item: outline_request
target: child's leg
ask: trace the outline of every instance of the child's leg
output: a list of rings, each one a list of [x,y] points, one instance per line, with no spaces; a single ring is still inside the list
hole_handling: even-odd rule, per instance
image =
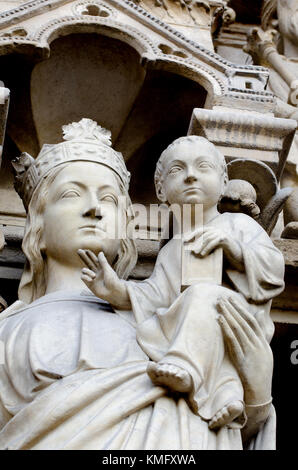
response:
[[[155,366],[150,365],[149,370],[153,371],[155,384],[160,379],[162,385],[167,385],[171,388],[175,381],[175,376],[179,376],[183,370],[191,376],[193,390],[198,390],[204,380],[213,374],[213,370],[217,370],[224,356],[224,347],[221,330],[216,318],[218,314],[216,307],[217,299],[232,292],[220,286],[206,284],[197,284],[188,288],[173,304],[169,309],[158,315],[160,326],[168,341],[168,350]]]
[[[243,415],[244,410],[244,406],[243,402],[239,400],[236,400],[226,405],[220,410],[214,416],[209,423],[209,428],[215,430],[227,425],[232,428],[236,427],[243,427],[245,422],[243,418],[239,424],[235,425],[235,420],[239,419],[239,417]]]
[[[229,356],[226,354],[219,371],[218,376],[213,388],[211,399],[206,407],[202,407],[200,411],[203,414],[207,412],[207,416],[209,421],[209,429],[217,429],[225,425],[235,428],[243,427],[245,423],[244,406],[244,392],[243,387],[236,370],[230,360]]]
[[[218,380],[225,354],[225,349],[220,327],[216,319],[218,313],[216,307],[218,297],[238,295],[223,287],[205,284],[198,284],[187,289],[167,311],[159,315],[159,321],[164,334],[169,340],[168,352],[156,363],[150,363],[148,367],[148,374],[153,382],[158,385],[166,386],[177,392],[187,392],[192,399],[190,400],[196,412],[214,389],[215,383]],[[235,371],[234,371],[235,379],[240,385],[238,394],[230,386],[230,397],[226,396],[226,401],[222,402],[222,407],[216,409],[216,417],[212,414],[209,419],[214,418],[213,423],[214,427],[230,422],[243,411],[243,393],[240,381]],[[225,375],[227,381],[227,377],[232,375]]]
[[[194,387],[192,377],[186,368],[181,367],[169,362],[165,363],[161,362],[150,362],[147,368],[147,372],[150,378],[154,384],[168,387],[169,388],[174,391],[182,393],[187,393],[191,392]]]

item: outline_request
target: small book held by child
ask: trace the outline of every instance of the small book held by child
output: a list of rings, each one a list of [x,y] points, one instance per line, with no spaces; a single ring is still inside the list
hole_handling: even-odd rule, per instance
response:
[[[222,285],[223,256],[223,252],[222,248],[218,248],[205,257],[201,257],[193,252],[188,245],[189,244],[182,241],[182,249],[181,258],[182,262],[181,277],[181,292],[191,285],[204,282],[213,283],[217,285]]]

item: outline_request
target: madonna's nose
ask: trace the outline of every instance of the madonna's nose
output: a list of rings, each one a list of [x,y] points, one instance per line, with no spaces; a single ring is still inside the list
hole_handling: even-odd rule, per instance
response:
[[[96,218],[99,220],[101,220],[103,216],[102,213],[102,211],[100,205],[93,205],[83,213],[84,218],[85,217],[89,217]]]

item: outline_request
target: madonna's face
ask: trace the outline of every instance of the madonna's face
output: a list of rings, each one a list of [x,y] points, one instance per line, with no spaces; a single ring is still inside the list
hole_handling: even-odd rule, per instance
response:
[[[114,260],[120,247],[120,241],[117,237],[117,224],[119,219],[119,196],[123,198],[116,175],[112,170],[102,165],[90,162],[83,161],[71,163],[61,170],[49,188],[44,214],[44,223],[41,247],[46,257],[54,259],[66,265],[77,265],[80,261],[76,251],[80,248],[93,250],[97,255],[102,250],[111,264]]]

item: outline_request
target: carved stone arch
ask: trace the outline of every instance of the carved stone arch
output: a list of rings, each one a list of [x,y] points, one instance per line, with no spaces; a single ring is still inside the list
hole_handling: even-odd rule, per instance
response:
[[[41,59],[48,57],[50,53],[50,44],[57,38],[75,33],[95,33],[118,39],[127,44],[137,51],[144,63],[151,68],[157,68],[181,75],[198,83],[205,88],[210,98],[214,96],[221,96],[225,94],[227,81],[221,70],[217,70],[211,62],[208,67],[197,49],[196,54],[191,51],[173,44],[170,37],[168,41],[162,36],[153,42],[148,35],[134,27],[115,20],[116,15],[111,8],[111,13],[109,17],[103,17],[76,15],[57,18],[41,26],[34,34],[17,35],[13,28],[0,39],[0,55],[14,52],[31,55]],[[82,4],[86,3],[102,5],[98,2],[81,2]]]
[[[50,52],[50,44],[56,39],[60,37],[75,33],[94,33],[117,39],[127,44],[137,51],[141,57],[155,57],[156,49],[154,45],[144,33],[140,33],[136,28],[123,24],[111,19],[92,17],[87,18],[74,16],[67,16],[52,21],[43,26],[36,32],[32,38],[40,47],[45,48]]]
[[[175,57],[171,57],[163,55],[163,56],[156,59],[154,64],[150,65],[150,67],[167,71],[184,77],[196,82],[200,85],[207,91],[209,99],[212,100],[216,96],[218,97],[223,96],[227,88],[225,82],[221,77],[193,58],[181,59]]]
[[[50,53],[50,44],[56,39],[60,37],[75,33],[94,33],[117,39],[129,45],[138,52],[144,65],[153,69],[161,69],[179,75],[181,75],[196,82],[203,87],[207,91],[210,100],[215,96],[219,97],[224,95],[227,87],[226,82],[222,75],[214,70],[196,57],[186,51],[172,45],[168,46],[162,37],[159,41],[151,41],[147,35],[135,28],[116,21],[112,18],[86,18],[74,16],[70,16],[57,19],[50,22],[39,29],[32,38],[35,44],[49,55]]]

